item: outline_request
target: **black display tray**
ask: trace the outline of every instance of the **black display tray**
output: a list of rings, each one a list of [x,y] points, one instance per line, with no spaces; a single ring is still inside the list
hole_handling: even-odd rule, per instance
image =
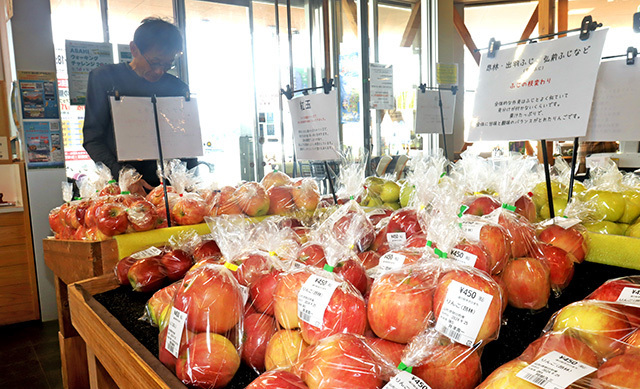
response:
[[[502,364],[519,356],[529,344],[539,337],[542,331],[552,314],[561,308],[573,302],[581,300],[608,279],[631,275],[640,275],[640,271],[587,262],[576,266],[572,282],[559,297],[551,296],[548,307],[534,312],[508,307],[505,312],[503,318],[505,325],[502,326],[498,339],[489,343],[482,352],[482,361],[483,373],[485,377]],[[134,292],[128,287],[121,287],[107,292],[95,295],[94,298],[100,303],[135,337],[154,355],[158,355],[158,329],[139,319],[144,314],[144,306],[152,294]],[[242,389],[258,376],[252,369],[243,364],[231,383],[226,388],[231,389]]]

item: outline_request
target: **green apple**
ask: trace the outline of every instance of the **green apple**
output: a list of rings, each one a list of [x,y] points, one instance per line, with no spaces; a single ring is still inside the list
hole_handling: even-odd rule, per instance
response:
[[[627,230],[630,226],[630,224],[617,222],[616,224],[618,225],[620,232],[620,233],[616,235],[626,235],[626,232]]]
[[[414,195],[415,190],[415,186],[408,181],[405,181],[402,185],[400,189],[399,198],[400,204],[403,208],[407,206],[413,197]]]
[[[623,215],[625,211],[625,200],[622,194],[618,192],[594,190],[588,190],[582,198],[586,201],[592,203],[595,211],[594,218],[598,220],[612,221],[613,222],[618,221]]]
[[[622,195],[625,201],[625,210],[622,216],[618,221],[622,223],[627,223],[632,224],[640,215],[640,193],[633,191],[623,191]]]
[[[564,216],[564,211],[567,205],[567,197],[554,197],[553,200],[554,212],[554,216]],[[550,218],[550,212],[549,207],[546,201],[541,207],[539,211],[539,216],[540,220],[546,220]]]
[[[628,236],[638,238],[640,238],[640,222],[629,226],[625,232],[625,235]]]
[[[393,210],[397,210],[401,208],[400,204],[397,202],[386,202],[382,205]]]
[[[532,191],[533,195],[532,199],[538,210],[542,209],[542,206],[548,204],[546,184],[544,181],[537,184]],[[565,189],[560,183],[556,181],[551,181],[551,188],[553,198],[562,196],[566,197],[567,193]]]
[[[378,207],[382,206],[383,203],[379,196],[372,194],[367,194],[361,201],[360,203],[362,206],[375,208],[373,207]]]
[[[589,223],[585,223],[584,226],[588,231],[597,233],[613,235],[624,235],[624,228],[616,223],[608,221],[599,221],[601,222]]]
[[[400,186],[392,181],[386,181],[383,185],[380,195],[381,200],[385,203],[397,202],[399,200],[400,192]]]
[[[370,176],[364,179],[364,186],[369,190],[377,195],[379,195],[382,191],[386,180],[382,179],[383,178],[372,176]]]

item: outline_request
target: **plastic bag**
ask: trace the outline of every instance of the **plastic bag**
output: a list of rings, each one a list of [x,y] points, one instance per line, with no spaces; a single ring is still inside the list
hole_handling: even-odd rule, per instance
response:
[[[116,274],[121,283],[124,281],[123,276],[126,272],[127,278],[134,291],[143,292],[152,292],[161,288],[167,279],[167,270],[163,264],[162,259],[165,252],[153,246],[149,248],[133,254],[129,257],[121,259],[115,268]]]
[[[260,183],[266,190],[268,190],[273,187],[278,186],[292,186],[292,179],[285,173],[276,169],[272,171],[267,173],[263,178]]]
[[[298,389],[308,389],[307,385],[297,376],[284,370],[277,370],[264,373],[254,380],[246,389],[262,389],[275,388]]]
[[[253,182],[246,182],[238,187],[233,194],[230,200],[231,201],[237,204],[244,214],[251,217],[263,216],[267,214],[270,206],[270,199],[265,189],[259,183]]]
[[[186,170],[186,163],[176,160],[171,160],[170,167],[167,176],[178,196],[170,205],[171,210],[170,215],[173,222],[178,225],[189,225],[198,224],[203,222],[206,210],[205,203],[201,196],[197,193],[187,191],[196,186],[197,182],[194,172]]]
[[[145,306],[145,312],[143,316],[140,320],[148,321],[152,325],[158,327],[162,323],[167,323],[166,318],[170,311],[172,306],[172,302],[176,291],[180,285],[180,282],[175,282],[161,289],[154,293]]]
[[[238,204],[233,201],[233,195],[237,189],[228,185],[218,190],[214,191],[207,202],[207,215],[212,217],[225,214],[228,215],[237,215],[242,214],[242,210]]]

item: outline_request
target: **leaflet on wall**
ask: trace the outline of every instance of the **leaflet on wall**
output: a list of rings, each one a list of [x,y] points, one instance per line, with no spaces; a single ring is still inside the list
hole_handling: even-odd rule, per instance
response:
[[[601,53],[608,30],[602,29],[590,33],[590,37],[583,42],[577,35],[497,50],[494,58],[488,58],[486,51],[482,54],[479,79],[469,134],[468,141],[500,140],[556,139],[579,137],[586,134]]]
[[[393,66],[374,63],[370,63],[370,109],[395,109],[395,100],[393,94]]]
[[[338,151],[340,147],[338,132],[338,125],[336,91],[332,90],[329,94],[319,93],[312,95],[296,97],[288,101],[294,135],[296,157],[300,160],[327,161],[339,159]]]
[[[445,85],[458,86],[458,63],[449,64],[441,63],[436,63],[436,80],[439,85]]]
[[[122,161],[139,159],[144,160],[158,160],[159,156],[153,105],[149,97],[136,97],[124,96],[117,100],[113,97],[110,98],[116,142],[118,160]],[[194,97],[188,101],[183,97],[157,97],[158,120],[163,154],[164,159],[199,157],[203,155],[203,148],[197,101]]]
[[[72,105],[84,105],[86,101],[86,96],[89,74],[94,69],[105,64],[114,64],[113,51],[111,43],[102,43],[88,42],[65,40],[67,69],[68,73],[70,101]]]
[[[442,134],[442,121],[444,116],[445,134],[453,134],[453,129],[454,115],[456,96],[449,90],[444,90],[440,91],[434,90],[426,90],[424,93],[417,89],[416,94],[417,107],[416,108],[416,133],[433,133]],[[442,115],[441,115],[439,103],[440,95],[442,100]]]
[[[118,62],[121,63],[130,63],[132,60],[132,55],[131,50],[129,44],[118,44],[117,46],[118,58]]]
[[[598,73],[593,102],[586,136],[580,140],[587,141],[640,141],[640,133],[637,128],[640,118],[640,113],[637,102],[637,86],[640,82],[640,64],[626,65],[626,58],[619,60],[614,60],[601,63]]]
[[[20,91],[23,119],[59,119],[59,103],[56,76],[55,72],[25,71],[18,71],[18,75]]]
[[[64,155],[63,144],[60,121],[56,120],[24,120],[23,125],[27,150],[29,168],[64,167]]]

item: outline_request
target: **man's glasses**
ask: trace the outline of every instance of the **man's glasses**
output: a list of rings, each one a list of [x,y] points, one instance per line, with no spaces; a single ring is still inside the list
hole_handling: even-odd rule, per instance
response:
[[[176,65],[176,62],[177,58],[172,61],[173,62],[167,63],[152,63],[145,55],[141,53],[141,54],[147,63],[153,70],[160,69],[164,71],[165,72],[175,69]]]

